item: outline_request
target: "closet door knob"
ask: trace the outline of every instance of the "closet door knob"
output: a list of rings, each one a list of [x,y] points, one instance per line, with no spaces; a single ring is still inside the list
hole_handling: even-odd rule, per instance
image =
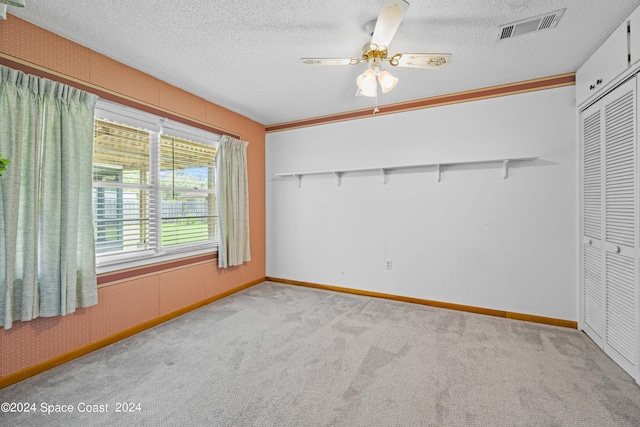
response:
[[[616,244],[615,249],[615,253],[620,253],[621,251],[621,250],[620,246],[617,246]]]
[[[588,242],[589,245],[592,245],[593,243],[592,239],[589,239]]]

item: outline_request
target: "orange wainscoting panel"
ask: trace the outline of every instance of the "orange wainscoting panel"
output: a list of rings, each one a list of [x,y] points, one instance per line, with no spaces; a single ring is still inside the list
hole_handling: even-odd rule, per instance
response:
[[[2,376],[10,374],[65,353],[77,348],[88,345],[91,341],[91,334],[90,325],[92,312],[96,311],[93,307],[83,309],[78,309],[76,313],[61,317],[40,318],[27,322],[15,322],[10,330],[2,330]]]
[[[240,124],[241,116],[238,114],[218,105],[211,103],[207,103],[206,108],[206,123],[210,124],[213,126],[219,126],[226,127],[229,131],[238,135],[241,135]],[[246,137],[242,138],[246,140]]]
[[[99,288],[99,302],[92,316],[91,329],[91,336],[93,342],[110,336],[144,323],[160,316],[159,303],[159,274],[131,280],[105,287]]]
[[[20,19],[12,15],[7,15],[7,21],[0,24],[0,37],[4,40],[2,50],[24,60],[85,81],[90,81],[90,50],[82,46]]]
[[[201,264],[181,268],[162,274],[159,280],[159,300],[160,315],[167,314],[196,303],[207,298],[207,280],[206,265]]]
[[[91,68],[91,78],[90,82],[98,86],[110,89],[115,92],[140,101],[153,105],[160,105],[159,95],[160,81],[150,76],[116,61],[95,52],[91,52],[90,60]]]
[[[197,120],[204,123],[207,119],[206,108],[207,103],[204,99],[182,90],[161,81],[159,106],[164,109],[171,111],[180,112],[181,115]]]
[[[221,293],[227,292],[237,287],[239,283],[242,283],[240,273],[241,268],[237,267],[231,267],[224,269],[220,269],[216,267],[206,269],[207,275],[207,296],[212,297]]]

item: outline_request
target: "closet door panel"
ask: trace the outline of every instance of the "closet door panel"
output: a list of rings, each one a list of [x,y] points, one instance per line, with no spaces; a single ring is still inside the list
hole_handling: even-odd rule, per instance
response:
[[[582,219],[583,237],[581,304],[583,329],[597,345],[603,348],[605,332],[605,293],[603,279],[602,237],[603,231],[603,179],[602,156],[603,130],[602,121],[601,104],[597,103],[586,110],[581,114],[582,156],[582,169],[583,175],[582,188],[583,214]]]
[[[605,261],[604,267],[605,307],[605,351],[630,374],[637,378],[638,346],[638,277],[637,273],[638,245],[637,178],[636,79],[632,78],[603,98],[601,107],[604,126],[604,240],[602,245]]]
[[[605,172],[606,197],[605,201],[606,211],[605,241],[634,248],[636,244],[635,217],[636,190],[635,179],[636,164],[635,151],[635,85],[624,84],[621,88],[622,94],[611,102],[604,105],[605,128]]]
[[[597,246],[593,246],[592,240],[583,245],[583,314],[584,322],[588,328],[586,332],[597,344],[603,347],[604,326],[605,322],[604,317],[604,305],[601,249]]]
[[[609,252],[606,255],[606,289],[607,297],[606,320],[606,351],[627,370],[636,365],[636,327],[637,317],[635,275],[636,268],[634,258]],[[611,350],[615,351],[618,354],[611,354]],[[617,355],[625,359],[621,361]]]
[[[602,169],[601,164],[602,158],[601,139],[601,114],[598,107],[593,112],[591,108],[584,113],[582,123],[583,143],[583,234],[592,239],[601,239],[602,227]]]

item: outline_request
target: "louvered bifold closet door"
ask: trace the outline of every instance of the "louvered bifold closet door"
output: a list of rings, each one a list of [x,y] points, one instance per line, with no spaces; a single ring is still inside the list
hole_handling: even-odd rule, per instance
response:
[[[581,117],[583,148],[582,146],[583,167],[583,265],[582,306],[585,332],[599,345],[603,348],[604,326],[604,300],[605,296],[603,283],[601,246],[602,232],[602,125],[600,104],[595,104],[582,113]]]
[[[605,351],[632,375],[636,376],[638,335],[637,317],[638,313],[637,294],[637,209],[636,106],[636,82],[634,78],[619,87],[603,100],[605,151],[604,157],[605,161],[605,239],[604,246],[605,252],[606,328]]]

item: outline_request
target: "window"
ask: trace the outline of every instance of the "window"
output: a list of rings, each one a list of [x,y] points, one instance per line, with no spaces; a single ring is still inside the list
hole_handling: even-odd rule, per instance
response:
[[[100,100],[96,108],[94,143],[93,186],[94,220],[97,262],[99,266],[193,251],[215,250],[217,242],[217,213],[214,182],[214,158],[218,135]]]
[[[216,237],[215,197],[213,193],[214,185],[214,167],[215,148],[210,146],[163,134],[160,138],[160,182],[162,194],[161,202],[162,232],[162,246],[166,247],[188,243],[207,241],[212,237]]]

